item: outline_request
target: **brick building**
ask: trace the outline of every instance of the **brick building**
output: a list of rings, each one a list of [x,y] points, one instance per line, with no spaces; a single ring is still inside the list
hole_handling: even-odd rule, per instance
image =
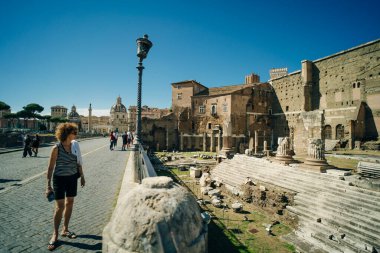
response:
[[[271,79],[267,82],[259,82],[259,77],[254,74],[246,76],[244,84],[211,88],[193,80],[172,83],[172,114],[158,120],[143,123],[143,134],[158,137],[149,139],[148,144],[155,147],[156,143],[163,149],[218,151],[222,153],[241,152],[246,148],[260,151],[264,149],[264,140],[268,148],[275,149],[277,145],[277,138],[289,136],[296,153],[305,153],[308,138],[322,138],[328,142],[348,148],[354,148],[356,142],[379,138],[380,123],[380,39],[313,61],[306,60],[301,62],[301,70],[287,74],[287,68],[272,69],[270,73]]]

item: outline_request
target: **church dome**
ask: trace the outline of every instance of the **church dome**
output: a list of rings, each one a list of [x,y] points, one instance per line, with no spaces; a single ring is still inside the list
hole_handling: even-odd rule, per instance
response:
[[[78,118],[81,116],[76,112],[76,108],[74,104],[71,109],[71,111],[68,115],[68,118]]]
[[[110,112],[112,113],[119,112],[127,112],[127,110],[125,106],[126,105],[123,105],[121,101],[121,97],[119,96],[117,99],[116,104],[114,104],[111,108]]]

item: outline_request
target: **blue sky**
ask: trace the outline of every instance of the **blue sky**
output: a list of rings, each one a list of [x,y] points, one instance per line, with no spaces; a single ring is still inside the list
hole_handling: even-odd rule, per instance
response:
[[[316,1],[294,0],[283,1],[227,0],[128,1],[116,0],[111,1],[87,0],[0,0],[0,99],[11,106],[13,113],[30,103],[38,103],[45,107],[43,114],[50,114],[50,106],[63,105],[70,109],[73,104],[82,112],[91,102],[94,110],[108,110],[116,101],[116,97],[120,95],[125,106],[136,105],[137,75],[136,39],[146,33],[154,44],[144,64],[142,104],[154,107],[171,107],[171,83],[193,79],[209,87],[239,84],[243,83],[245,75],[253,72],[259,74],[262,81],[268,81],[270,68],[287,67],[292,72],[300,69],[300,62],[305,59],[314,60],[380,38],[380,0],[349,1],[323,0]]]

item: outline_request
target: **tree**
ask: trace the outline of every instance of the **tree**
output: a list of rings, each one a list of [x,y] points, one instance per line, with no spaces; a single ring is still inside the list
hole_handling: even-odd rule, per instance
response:
[[[10,106],[4,102],[2,101],[0,101],[0,111],[3,110],[9,110],[10,108]]]
[[[32,113],[30,111],[22,110],[18,112],[17,111],[16,116],[19,118],[23,118],[24,120],[24,128],[27,128],[27,123],[26,123],[27,121],[26,120],[33,117],[35,115],[32,115]]]
[[[33,118],[35,123],[35,119],[40,117],[41,115],[37,113],[41,113],[44,109],[45,108],[40,105],[35,103],[31,103],[23,107],[24,111],[26,111],[27,118]]]
[[[35,103],[30,103],[32,104],[29,104],[23,107],[24,110],[31,113],[33,116],[33,118],[36,118],[37,113],[41,113],[44,109],[45,108],[40,105]]]
[[[18,122],[18,117],[16,113],[10,113],[5,115],[4,114],[4,118],[10,120],[11,122],[11,127],[15,127],[14,123],[14,119],[17,119]],[[19,124],[16,124],[16,128],[17,126]]]

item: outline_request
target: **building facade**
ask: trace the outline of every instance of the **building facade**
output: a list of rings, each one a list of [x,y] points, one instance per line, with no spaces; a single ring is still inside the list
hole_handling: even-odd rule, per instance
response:
[[[142,131],[157,136],[154,131],[160,131],[162,137],[159,144],[161,149],[218,151],[222,153],[235,152],[242,152],[247,148],[258,152],[268,149],[276,150],[278,137],[289,137],[293,150],[299,154],[305,153],[309,138],[322,138],[327,143],[346,148],[355,148],[355,144],[368,140],[379,138],[380,117],[380,39],[313,61],[307,60],[301,62],[301,70],[288,74],[287,68],[270,69],[271,79],[267,82],[259,82],[259,76],[252,74],[245,77],[245,84],[210,88],[193,80],[172,83],[172,113],[165,122],[157,120]],[[152,147],[156,147],[153,139]]]
[[[68,109],[66,107],[59,105],[55,105],[57,106],[52,106],[51,109],[51,117],[54,118],[67,118],[67,113]]]
[[[379,137],[380,121],[380,39],[313,61],[306,60],[301,62],[301,70],[270,81],[276,95],[275,103],[273,103],[273,117],[274,123],[273,128],[275,137],[290,136],[294,141],[294,149],[300,153],[305,153],[307,138],[319,138],[339,141],[341,147],[354,148],[356,142],[375,139]]]
[[[110,115],[109,124],[111,128],[111,130],[121,132],[128,131],[128,115],[127,110],[124,104],[122,104],[122,101],[120,96],[118,96],[116,100],[116,104],[113,105],[110,110]]]

